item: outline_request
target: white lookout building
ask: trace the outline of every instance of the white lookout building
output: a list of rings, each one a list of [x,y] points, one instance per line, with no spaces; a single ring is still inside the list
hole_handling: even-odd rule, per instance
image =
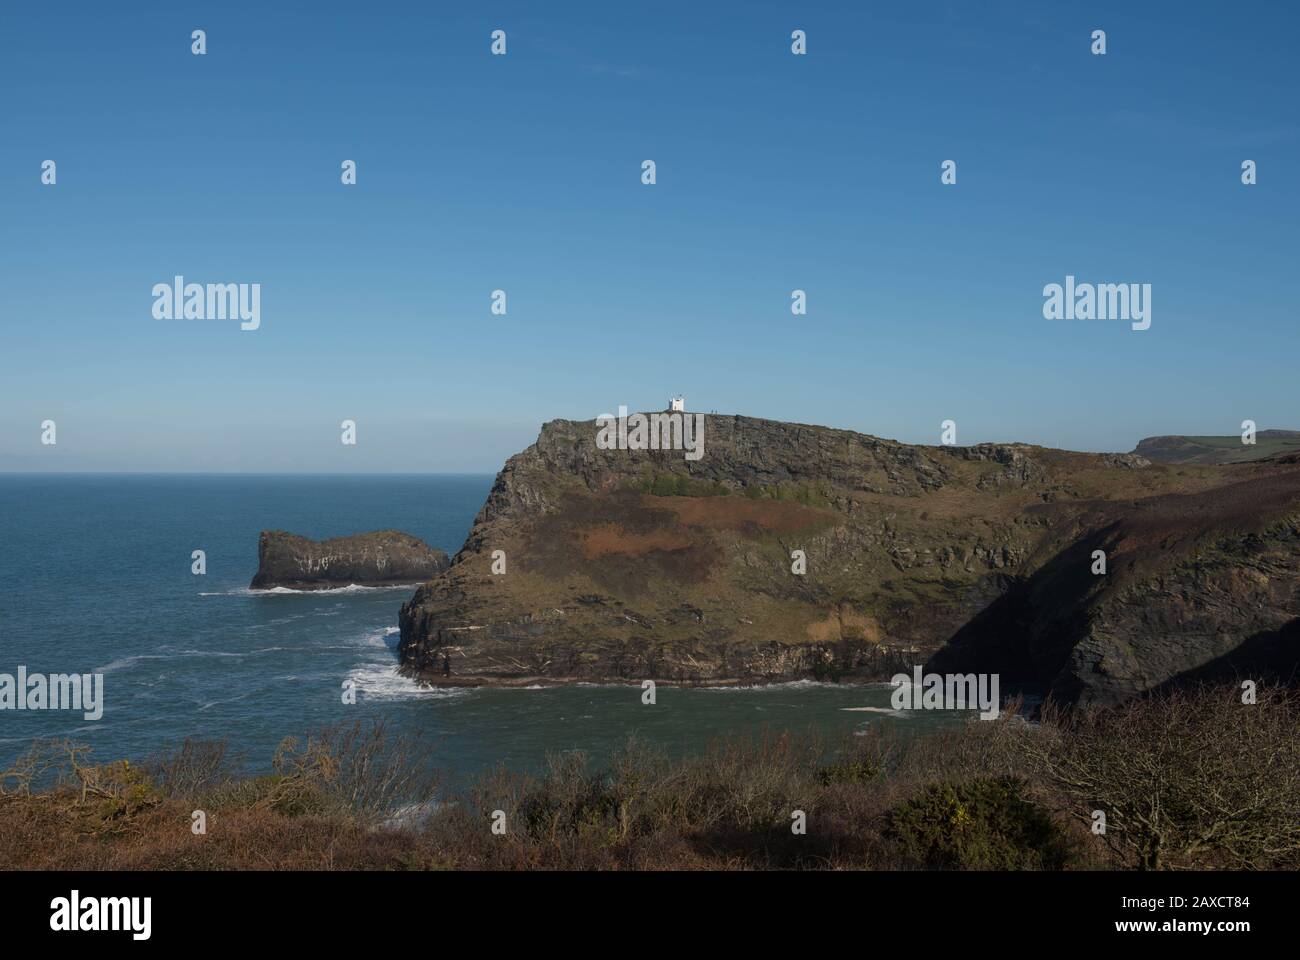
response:
[[[684,400],[684,396],[672,396],[670,399],[670,412],[677,411],[685,412]]]

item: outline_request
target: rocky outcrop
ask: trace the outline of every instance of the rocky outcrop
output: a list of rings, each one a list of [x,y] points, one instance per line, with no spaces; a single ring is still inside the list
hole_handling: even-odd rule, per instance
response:
[[[595,422],[554,421],[544,425],[535,445],[507,461],[452,566],[420,588],[400,613],[404,670],[437,682],[520,682],[527,679],[653,679],[707,683],[812,678],[879,679],[923,661],[1000,672],[1075,700],[1117,698],[1158,685],[1286,627],[1297,615],[1297,587],[1287,565],[1300,491],[1300,468],[1280,461],[1238,466],[1172,469],[1136,455],[1071,453],[1022,444],[914,447],[849,431],[735,416],[707,416],[703,458],[688,461],[680,451],[598,449]],[[1093,548],[1110,550],[1109,574],[1091,574]]]
[[[262,531],[259,541],[259,568],[250,585],[251,589],[287,588],[297,590],[317,590],[352,585],[375,586],[419,583],[447,568],[449,560],[444,552],[430,547],[418,538],[392,529],[318,541],[283,531]]]

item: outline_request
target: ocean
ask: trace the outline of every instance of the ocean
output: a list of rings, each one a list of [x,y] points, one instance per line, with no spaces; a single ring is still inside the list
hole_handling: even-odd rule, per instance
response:
[[[224,740],[248,772],[266,771],[281,739],[352,720],[384,719],[395,730],[419,733],[432,761],[452,777],[471,776],[501,762],[514,769],[538,770],[550,754],[582,749],[597,761],[635,736],[675,753],[699,750],[720,736],[818,730],[830,740],[873,723],[900,724],[913,731],[959,720],[951,715],[889,712],[890,687],[804,682],[736,688],[659,688],[655,705],[644,705],[637,685],[598,684],[516,689],[429,689],[397,675],[398,610],[415,588],[343,588],[322,593],[250,592],[260,530],[280,528],[316,539],[395,527],[454,555],[494,481],[492,475],[36,475],[0,474],[0,673],[103,673],[104,716],[87,721],[79,711],[0,711],[0,770],[40,738],[69,738],[91,746],[93,761],[144,760],[191,737]],[[206,574],[191,573],[195,549],[206,553]],[[355,682],[356,704],[343,704],[343,685]]]

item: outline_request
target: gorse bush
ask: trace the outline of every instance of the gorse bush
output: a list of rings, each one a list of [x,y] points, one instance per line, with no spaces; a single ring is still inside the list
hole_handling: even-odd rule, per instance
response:
[[[898,842],[905,857],[929,868],[998,870],[1063,869],[1075,859],[1070,839],[1051,813],[1026,797],[1026,782],[1015,777],[980,778],[962,783],[931,784],[888,814],[886,836]]]
[[[822,785],[843,784],[865,784],[870,782],[880,775],[882,770],[879,764],[869,759],[860,759],[854,761],[838,763],[827,766],[818,771],[818,780]]]
[[[109,764],[85,768],[79,771],[85,792],[92,794],[99,799],[98,814],[105,820],[111,820],[121,817],[129,817],[145,808],[158,804],[162,798],[160,791],[146,771],[138,767],[134,767],[126,759]]]

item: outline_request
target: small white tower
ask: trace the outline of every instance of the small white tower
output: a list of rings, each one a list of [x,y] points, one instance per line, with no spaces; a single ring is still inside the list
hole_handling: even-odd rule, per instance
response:
[[[685,411],[684,402],[684,397],[680,396],[672,396],[670,399],[670,412],[675,411]]]

